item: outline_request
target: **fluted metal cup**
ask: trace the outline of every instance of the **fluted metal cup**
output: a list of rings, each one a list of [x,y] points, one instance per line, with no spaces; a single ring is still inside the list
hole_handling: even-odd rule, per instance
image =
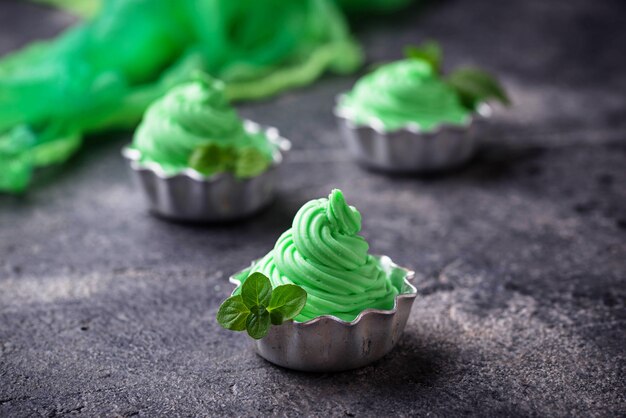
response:
[[[305,322],[288,321],[279,326],[272,326],[266,336],[255,342],[255,350],[263,358],[277,365],[294,370],[314,372],[336,372],[363,367],[381,358],[392,350],[402,335],[417,293],[416,288],[409,282],[414,276],[414,272],[396,265],[387,256],[376,256],[393,283],[400,291],[391,310],[367,309],[360,313],[351,323],[329,315],[321,316]],[[238,286],[250,273],[250,267],[230,277],[230,281]]]
[[[441,171],[457,167],[468,161],[474,155],[478,143],[477,128],[492,113],[488,105],[481,105],[476,113],[472,115],[466,125],[443,124],[432,130],[423,132],[417,124],[408,124],[402,128],[386,132],[382,123],[375,120],[366,125],[355,123],[351,114],[339,106],[342,96],[338,96],[334,113],[338,120],[343,139],[351,155],[359,162],[367,166],[383,171],[400,173]]]
[[[270,127],[263,127],[251,121],[245,121],[245,129],[250,132],[264,131],[268,140],[276,146],[272,163],[266,171],[255,177],[243,179],[236,178],[232,173],[219,173],[212,176],[206,176],[192,169],[187,169],[173,175],[165,173],[158,164],[142,163],[140,152],[129,147],[123,148],[122,154],[128,161],[135,180],[144,194],[150,211],[166,218],[183,221],[209,222],[233,220],[253,214],[271,202],[275,193],[277,170],[281,164],[285,153],[290,149],[291,145],[289,141],[281,137],[277,129]]]

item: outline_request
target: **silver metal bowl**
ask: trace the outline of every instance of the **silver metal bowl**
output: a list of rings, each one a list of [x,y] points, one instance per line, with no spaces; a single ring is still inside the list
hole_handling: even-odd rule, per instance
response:
[[[374,121],[368,125],[356,124],[350,114],[338,106],[334,108],[334,113],[338,120],[343,139],[349,151],[356,160],[370,167],[389,172],[429,172],[440,171],[457,167],[468,161],[474,154],[477,147],[478,139],[476,132],[478,125],[491,115],[491,108],[485,104],[480,106],[477,112],[473,115],[465,126],[444,124],[431,131],[422,132],[417,124],[408,124],[404,127],[387,133],[381,123]],[[341,102],[341,96],[338,96],[337,103]]]
[[[123,148],[122,154],[129,162],[135,181],[143,191],[150,211],[158,215],[175,220],[203,222],[225,221],[245,217],[259,210],[271,202],[274,196],[277,170],[283,160],[283,155],[291,148],[291,143],[280,135],[277,129],[269,127],[263,127],[251,121],[245,121],[245,129],[250,132],[264,131],[269,141],[276,146],[271,166],[264,172],[257,176],[246,179],[238,179],[230,173],[221,173],[208,177],[190,168],[173,175],[165,173],[158,164],[144,163],[140,161],[140,152],[129,147]]]
[[[417,292],[415,287],[409,282],[414,276],[414,272],[396,265],[387,256],[376,256],[387,273],[401,290],[400,294],[396,296],[393,310],[366,309],[353,321],[347,322],[330,315],[321,316],[305,322],[288,321],[279,326],[272,326],[269,332],[264,338],[255,341],[255,350],[263,358],[277,365],[290,369],[313,372],[336,372],[363,367],[383,357],[392,349],[401,337]],[[230,282],[238,286],[250,271],[251,267],[230,277]]]

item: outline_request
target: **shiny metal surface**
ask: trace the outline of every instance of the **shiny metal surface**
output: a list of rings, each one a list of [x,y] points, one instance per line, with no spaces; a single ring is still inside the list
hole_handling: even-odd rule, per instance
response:
[[[387,256],[378,256],[383,267],[401,292],[396,298],[394,308],[390,310],[365,309],[353,322],[347,322],[333,316],[323,316],[304,322],[288,321],[279,326],[272,326],[268,334],[264,338],[255,341],[255,349],[260,356],[277,365],[295,370],[315,372],[334,372],[363,367],[381,358],[393,348],[402,335],[416,295],[416,288],[409,282],[414,276],[414,272],[396,265]],[[239,285],[242,278],[248,276],[249,268],[230,277],[231,283]]]
[[[270,203],[274,196],[277,170],[283,160],[283,154],[291,148],[290,142],[281,136],[276,128],[262,127],[253,122],[245,121],[245,128],[252,133],[264,130],[268,138],[276,147],[272,165],[263,173],[255,177],[247,179],[237,179],[230,173],[222,173],[207,177],[190,168],[174,175],[165,174],[159,165],[139,162],[140,152],[125,146],[121,154],[128,160],[136,182],[144,194],[150,211],[158,215],[175,220],[209,222],[230,220],[244,217],[254,213]]]
[[[478,142],[477,127],[492,113],[488,105],[481,105],[478,112],[472,117],[466,126],[450,125],[442,125],[433,131],[421,132],[419,126],[410,124],[403,128],[392,132],[387,132],[382,128],[382,124],[374,123],[368,126],[356,125],[352,120],[350,115],[336,107],[334,112],[338,120],[343,139],[349,151],[356,160],[372,168],[390,172],[430,172],[450,169],[461,165],[466,162],[474,155]]]

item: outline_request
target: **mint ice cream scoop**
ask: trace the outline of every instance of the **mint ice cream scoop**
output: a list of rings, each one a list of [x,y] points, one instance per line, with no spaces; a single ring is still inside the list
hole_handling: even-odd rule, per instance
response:
[[[444,81],[431,64],[424,60],[411,58],[387,64],[360,79],[351,91],[344,96],[338,105],[338,110],[358,125],[378,125],[386,131],[393,131],[411,125],[417,125],[421,131],[430,131],[442,124],[466,125],[469,121],[472,112],[463,106],[456,91]]]
[[[188,168],[193,168],[207,175],[228,171],[239,177],[252,177],[264,171],[271,164],[274,147],[267,139],[263,132],[253,132],[246,129],[244,123],[229,104],[225,96],[223,83],[206,76],[198,76],[195,80],[175,87],[149,107],[135,134],[132,147],[141,153],[141,162],[158,164],[166,174],[175,174]]]
[[[307,293],[307,303],[295,320],[304,321],[323,315],[332,315],[346,321],[353,321],[365,308],[392,309],[396,296],[399,292],[392,282],[392,278],[383,270],[378,259],[368,253],[368,243],[358,233],[361,228],[361,215],[355,208],[347,204],[341,190],[333,190],[329,197],[309,201],[297,212],[291,228],[282,234],[276,243],[274,249],[249,269],[249,273],[260,272],[269,277],[273,287],[285,284],[295,284],[303,288]]]

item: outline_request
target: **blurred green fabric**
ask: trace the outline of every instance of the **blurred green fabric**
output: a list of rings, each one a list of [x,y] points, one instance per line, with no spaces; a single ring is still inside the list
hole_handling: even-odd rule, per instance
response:
[[[85,134],[116,128],[134,128],[147,106],[174,85],[186,81],[193,72],[201,71],[223,80],[229,100],[262,99],[284,90],[312,83],[326,71],[344,74],[356,70],[363,61],[361,49],[351,35],[341,8],[348,11],[389,12],[407,4],[409,0],[76,0],[31,0],[62,8],[83,17],[84,21],[67,30],[55,39],[33,43],[0,59],[0,160],[7,169],[0,172],[0,191],[19,192],[25,190],[35,168],[64,162],[80,147]]]
[[[134,128],[149,104],[174,85],[186,81],[193,72],[202,71],[224,80],[229,100],[262,99],[287,89],[310,84],[326,71],[344,74],[355,70],[362,64],[362,52],[350,33],[342,13],[333,0],[111,0],[36,0],[51,3],[83,15],[94,14],[52,40],[37,42],[0,59],[0,161],[11,161],[11,171],[0,172],[0,190],[17,192],[25,189],[34,168],[66,161],[80,145],[84,134],[115,128]]]

